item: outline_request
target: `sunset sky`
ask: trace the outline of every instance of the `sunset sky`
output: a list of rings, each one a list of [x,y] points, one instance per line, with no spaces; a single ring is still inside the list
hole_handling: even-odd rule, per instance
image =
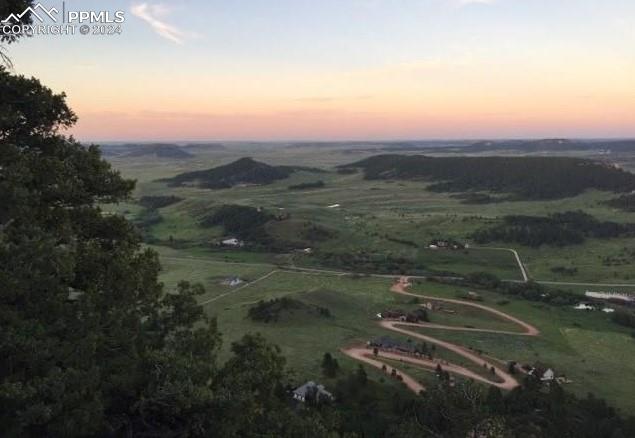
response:
[[[153,2],[66,0],[67,8],[90,10],[126,10],[126,19],[121,36],[37,36],[8,47],[17,72],[37,77],[56,91],[65,91],[80,120],[71,133],[82,140],[103,141],[148,140],[298,140],[553,137],[635,137],[635,0],[193,0]],[[44,5],[59,6],[62,2],[45,0]]]

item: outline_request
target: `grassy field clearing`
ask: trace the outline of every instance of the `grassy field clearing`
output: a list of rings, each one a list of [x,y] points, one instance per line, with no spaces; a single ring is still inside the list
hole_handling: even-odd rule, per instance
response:
[[[480,309],[456,304],[449,304],[441,302],[435,302],[434,300],[422,299],[421,302],[437,304],[442,306],[442,310],[434,310],[428,312],[430,322],[435,324],[471,328],[506,331],[522,333],[524,331],[515,324],[507,320]],[[459,298],[458,294],[453,298]]]
[[[205,307],[207,313],[217,318],[224,340],[224,354],[228,352],[229,344],[249,332],[260,332],[268,339],[279,345],[299,378],[320,378],[320,359],[325,352],[332,352],[344,369],[354,370],[358,363],[339,353],[341,347],[365,342],[373,337],[385,335],[404,340],[408,338],[385,331],[376,324],[375,314],[388,309],[400,308],[406,310],[417,307],[410,299],[389,292],[392,281],[388,279],[285,272],[277,272],[253,285],[232,291],[218,284],[226,275],[238,275],[254,280],[274,270],[272,265],[245,265],[178,258],[178,251],[173,251],[164,258],[165,271],[161,276],[168,286],[174,285],[180,277],[201,281],[208,287],[209,294],[202,298],[206,300],[230,292]],[[593,392],[612,401],[624,409],[635,408],[631,395],[635,389],[630,381],[616,381],[615,377],[633,374],[635,347],[629,333],[610,322],[608,316],[599,312],[584,312],[514,300],[502,305],[508,298],[486,291],[480,291],[485,304],[502,310],[536,325],[542,332],[536,339],[523,336],[458,332],[430,329],[419,329],[424,333],[478,350],[503,360],[517,360],[523,363],[543,363],[568,376],[574,382],[567,387],[578,393]],[[328,308],[332,316],[324,317],[299,310],[282,314],[279,321],[274,323],[254,322],[247,317],[248,309],[259,301],[288,296],[308,304]],[[453,316],[431,311],[430,318],[432,323],[486,328],[509,329],[508,323],[496,320],[479,311],[466,310],[456,305],[457,312]],[[427,282],[413,285],[412,292],[441,297],[456,298],[458,288]],[[434,355],[464,365],[478,371],[483,371],[439,347]],[[371,377],[378,379],[383,375],[380,371],[368,370]]]
[[[633,268],[635,261],[628,251],[635,253],[635,241],[631,239],[613,239],[607,240],[591,239],[581,246],[571,246],[562,248],[544,247],[538,249],[526,248],[518,249],[530,275],[536,279],[568,282],[572,281],[583,282],[628,283],[635,284],[635,272]],[[578,269],[575,274],[567,275],[552,271],[553,268],[558,266]]]

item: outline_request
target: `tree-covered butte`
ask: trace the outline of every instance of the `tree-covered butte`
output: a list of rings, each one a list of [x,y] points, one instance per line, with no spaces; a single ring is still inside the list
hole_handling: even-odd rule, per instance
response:
[[[515,156],[484,156],[432,157],[420,155],[392,155],[373,156],[339,168],[363,168],[365,178],[369,180],[410,180],[429,182],[428,190],[438,192],[488,192],[505,195],[511,200],[535,200],[558,199],[576,196],[590,189],[619,193],[626,193],[635,190],[635,175],[609,164],[593,160],[568,157]],[[500,198],[491,198],[492,202]]]
[[[478,243],[483,244],[495,241],[509,243],[514,243],[534,247],[545,245],[564,246],[569,245],[582,244],[586,238],[598,238],[603,239],[632,236],[635,232],[635,224],[623,224],[610,221],[600,221],[588,214],[581,211],[567,211],[546,216],[529,216],[517,215],[505,216],[502,222],[489,228],[480,229],[470,236]]]

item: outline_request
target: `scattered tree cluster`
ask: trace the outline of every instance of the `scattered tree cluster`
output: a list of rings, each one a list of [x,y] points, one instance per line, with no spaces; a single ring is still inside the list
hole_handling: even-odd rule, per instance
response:
[[[395,243],[411,247],[412,248],[418,248],[419,246],[418,244],[410,240],[394,237],[387,235],[385,235],[386,240]]]
[[[474,192],[467,192],[465,193],[456,194],[451,196],[452,198],[461,200],[461,204],[477,205],[481,205],[495,203],[503,201],[505,198],[500,197],[496,197],[486,193]]]
[[[211,214],[209,214],[203,217],[200,223],[202,227],[222,226],[225,232],[247,241],[262,243],[270,241],[270,238],[265,231],[264,226],[267,222],[273,219],[273,216],[258,209],[253,207],[237,205],[224,205],[214,210]]]
[[[437,364],[435,371],[435,373],[437,377],[440,381],[445,383],[449,383],[451,379],[450,373],[448,371],[444,370],[440,364]]]
[[[579,302],[580,298],[579,294],[570,291],[557,289],[552,289],[535,282],[520,283],[504,282],[494,275],[489,273],[482,272],[478,272],[467,275],[462,279],[443,279],[437,278],[433,280],[469,287],[481,288],[498,292],[498,293],[530,301],[542,302],[554,305],[573,305]]]
[[[329,352],[324,354],[323,359],[321,365],[322,371],[324,376],[328,378],[335,378],[340,370],[338,362]]]
[[[389,254],[377,254],[361,251],[354,253],[345,253],[323,252],[319,253],[320,261],[322,265],[336,268],[344,270],[368,273],[393,274],[401,275],[407,273],[413,275],[424,275],[428,273],[423,265],[411,259],[400,256],[396,257]]]
[[[490,228],[479,230],[471,236],[478,243],[488,243],[494,241],[519,244],[534,247],[545,245],[563,246],[583,243],[586,238],[611,238],[623,236],[629,236],[635,234],[635,224],[624,224],[608,221],[599,221],[592,216],[581,211],[570,211],[561,213],[556,213],[546,217],[513,215],[504,217],[503,222]]]
[[[612,320],[616,323],[623,326],[631,328],[635,328],[635,314],[632,310],[624,309],[617,309],[612,315]]]
[[[290,190],[300,190],[317,189],[325,187],[325,183],[321,180],[317,180],[319,181],[302,183],[294,185],[291,185],[287,188]]]
[[[143,238],[146,243],[153,243],[157,240],[150,234],[150,228],[162,222],[163,218],[159,210],[161,208],[163,208],[181,201],[182,198],[174,196],[145,196],[140,198],[138,203],[145,208],[135,217],[133,222],[139,227],[143,235]]]
[[[162,222],[163,218],[159,210],[155,209],[143,209],[133,220],[134,224],[140,229],[144,237],[144,241],[147,243],[153,243],[154,238],[150,235],[150,228]]]
[[[252,320],[266,323],[279,321],[282,316],[298,311],[318,315],[316,316],[327,318],[331,316],[331,311],[327,308],[305,303],[295,299],[287,297],[283,297],[265,301],[261,300],[255,305],[249,308],[248,313],[248,317]]]
[[[326,241],[335,238],[338,234],[333,230],[329,229],[311,222],[306,222],[304,226],[300,232],[300,237],[303,239],[312,243]]]
[[[553,273],[565,275],[574,275],[578,273],[578,268],[574,267],[556,266],[555,266],[550,269]]]
[[[605,203],[612,207],[620,209],[624,211],[631,212],[635,212],[635,193],[630,193],[610,200]]]
[[[139,205],[143,206],[144,208],[151,209],[159,209],[164,208],[177,203],[184,199],[173,195],[165,195],[163,196],[142,196],[138,201]]]

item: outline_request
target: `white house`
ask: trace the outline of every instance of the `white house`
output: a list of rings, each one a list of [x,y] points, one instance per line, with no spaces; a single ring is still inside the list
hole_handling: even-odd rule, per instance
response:
[[[243,280],[236,276],[232,276],[225,279],[226,280],[222,283],[225,285],[229,285],[227,286],[233,287],[237,286],[243,283]]]
[[[574,307],[574,309],[579,310],[594,310],[596,309],[592,306],[582,303],[581,303]]]
[[[238,247],[243,245],[243,242],[236,238],[229,238],[221,241],[222,245],[225,246]]]

